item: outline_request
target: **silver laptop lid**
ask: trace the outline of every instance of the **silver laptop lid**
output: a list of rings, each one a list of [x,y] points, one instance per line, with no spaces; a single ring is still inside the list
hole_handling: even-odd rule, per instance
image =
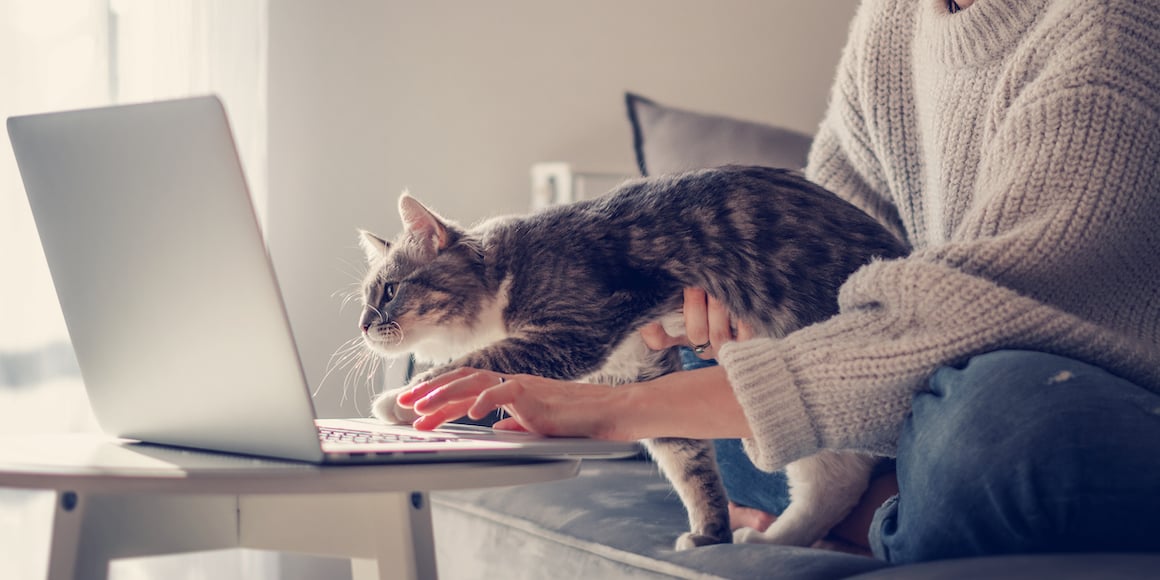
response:
[[[309,393],[275,278],[258,226],[222,104],[215,96],[183,100],[9,118],[7,127],[94,413],[104,430],[112,434],[153,442],[313,461],[322,459]]]

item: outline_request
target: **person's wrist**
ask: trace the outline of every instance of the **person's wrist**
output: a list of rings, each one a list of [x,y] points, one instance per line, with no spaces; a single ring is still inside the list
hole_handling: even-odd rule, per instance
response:
[[[675,372],[646,382],[609,388],[608,395],[596,403],[602,407],[600,414],[605,421],[595,431],[597,437],[619,440],[637,440],[661,437],[722,438],[750,436],[748,424],[739,403],[735,397],[722,367],[715,366],[695,370]]]
[[[648,438],[647,431],[648,418],[650,406],[643,398],[647,394],[643,384],[631,384],[609,389],[609,395],[604,406],[605,410],[604,416],[607,422],[605,428],[605,438],[613,440],[634,441]]]
[[[615,388],[616,400],[612,407],[609,416],[614,418],[612,427],[618,434],[616,439],[625,440],[640,440],[661,437],[679,436],[680,429],[674,427],[673,418],[681,406],[673,404],[672,397],[679,395],[669,382],[682,373],[675,373],[641,383],[635,383]]]

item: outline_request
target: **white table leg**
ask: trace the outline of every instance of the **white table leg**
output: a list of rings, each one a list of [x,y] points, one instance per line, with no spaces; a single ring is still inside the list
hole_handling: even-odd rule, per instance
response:
[[[239,501],[240,527],[240,543],[242,547],[350,558],[355,579],[372,578],[436,579],[433,531],[428,497],[423,493],[368,493],[361,494],[327,495],[321,494],[240,496]]]
[[[51,580],[106,580],[110,561],[114,559],[230,548],[238,545],[237,520],[237,499],[233,496],[221,496],[145,494],[85,495],[64,491],[57,493],[57,504],[54,519],[47,577]]]
[[[52,516],[51,531],[46,576],[48,580],[71,580],[77,576],[77,554],[83,517],[84,506],[80,505],[78,493],[72,492],[56,492],[54,511]]]
[[[71,492],[56,492],[47,573],[48,580],[106,580],[112,559],[242,547],[351,558],[354,579],[432,579],[437,577],[432,521],[426,493],[382,493],[331,495],[318,494],[241,496],[142,494],[84,495]]]

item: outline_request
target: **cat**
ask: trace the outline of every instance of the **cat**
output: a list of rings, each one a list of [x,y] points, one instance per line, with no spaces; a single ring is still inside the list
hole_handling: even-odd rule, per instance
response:
[[[382,356],[412,355],[435,366],[411,383],[461,367],[616,385],[647,380],[681,369],[678,350],[650,351],[637,330],[658,318],[674,336],[683,334],[681,315],[683,288],[698,287],[725,303],[734,318],[748,323],[759,336],[778,337],[836,314],[838,287],[857,269],[871,261],[904,256],[907,246],[865,213],[793,171],[753,166],[724,167],[628,181],[598,198],[548,208],[529,215],[493,218],[466,229],[437,215],[405,192],[398,200],[404,230],[392,243],[363,230],[360,239],[369,263],[362,289],[364,309],[359,323],[365,345]],[[845,517],[864,493],[875,458],[861,453],[826,451],[791,463],[785,470],[791,487],[791,505],[764,533],[746,529],[730,532],[727,497],[717,470],[711,441],[665,438],[643,443],[673,485],[688,512],[690,529],[677,539],[676,549],[736,541],[808,546]],[[401,388],[379,394],[373,405],[374,416],[391,423],[409,423],[417,416],[394,401]]]

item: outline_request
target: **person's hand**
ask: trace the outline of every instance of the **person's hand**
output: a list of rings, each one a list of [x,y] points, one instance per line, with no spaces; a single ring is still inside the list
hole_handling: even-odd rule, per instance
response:
[[[613,387],[597,384],[576,383],[524,375],[507,375],[467,368],[458,369],[435,377],[399,394],[397,403],[422,415],[414,424],[419,429],[432,430],[445,422],[466,415],[479,419],[500,407],[512,416],[494,424],[497,429],[524,430],[550,436],[577,436],[626,441],[662,437],[678,437],[704,439],[753,437],[747,420],[722,367],[713,367],[673,373],[645,382]]]
[[[643,327],[640,332],[646,344],[653,350],[661,350],[675,346],[689,346],[701,358],[706,360],[716,358],[720,347],[729,342],[736,340],[747,340],[753,337],[752,327],[739,320],[734,321],[723,304],[700,288],[685,288],[684,293],[683,315],[685,326],[685,335],[675,336],[668,334],[660,324],[655,322]],[[733,328],[735,324],[737,328],[735,334]]]
[[[550,436],[580,436],[607,439],[631,440],[617,424],[614,409],[619,408],[615,403],[624,398],[627,388],[617,392],[605,385],[566,382],[527,375],[507,375],[468,368],[461,368],[433,378],[399,394],[396,400],[400,406],[412,409],[421,416],[412,424],[420,430],[432,430],[446,422],[466,415],[474,419],[482,418],[495,409],[502,409],[511,416],[492,425],[496,429],[529,431]]]

